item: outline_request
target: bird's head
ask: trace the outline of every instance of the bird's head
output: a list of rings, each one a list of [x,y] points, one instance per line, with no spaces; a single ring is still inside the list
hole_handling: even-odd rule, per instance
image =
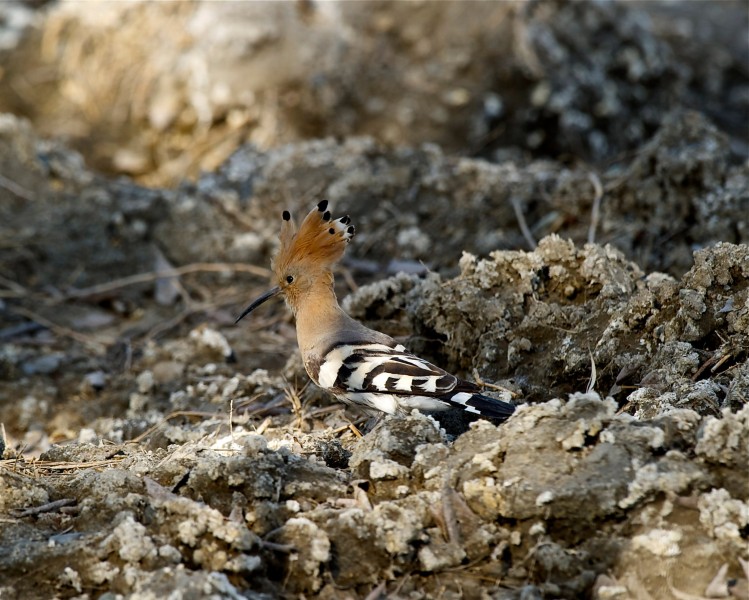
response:
[[[273,296],[282,295],[295,315],[300,306],[318,286],[331,286],[333,281],[332,266],[341,259],[348,243],[354,234],[354,228],[348,216],[333,220],[329,210],[327,200],[323,200],[307,215],[298,230],[289,211],[283,211],[279,249],[272,261],[273,278],[277,285],[259,297],[249,305],[237,319],[237,322]]]

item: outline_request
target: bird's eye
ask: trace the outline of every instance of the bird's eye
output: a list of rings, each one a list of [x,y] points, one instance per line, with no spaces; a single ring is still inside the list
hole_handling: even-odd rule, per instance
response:
[[[290,275],[289,274],[286,278],[286,282],[289,284],[293,283],[294,279],[294,277]]]

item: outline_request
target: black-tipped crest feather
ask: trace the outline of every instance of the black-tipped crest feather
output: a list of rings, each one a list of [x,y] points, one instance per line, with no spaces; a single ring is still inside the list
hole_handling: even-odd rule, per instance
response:
[[[291,265],[303,265],[307,269],[330,269],[343,255],[347,244],[353,233],[350,228],[343,227],[352,220],[347,215],[331,222],[331,213],[328,209],[328,200],[322,200],[306,216],[297,230],[293,224],[293,219],[283,220],[282,225],[279,250],[273,261],[273,268],[280,282],[285,272]]]

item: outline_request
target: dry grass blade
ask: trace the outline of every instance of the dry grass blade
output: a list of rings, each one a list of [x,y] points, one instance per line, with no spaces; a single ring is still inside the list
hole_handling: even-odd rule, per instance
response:
[[[710,599],[700,595],[696,595],[685,592],[683,592],[675,587],[672,580],[672,575],[669,573],[667,577],[667,584],[670,591],[673,596],[679,600],[708,600]]]
[[[586,393],[590,393],[594,391],[597,379],[597,370],[595,362],[592,353],[589,353],[590,357],[591,365],[591,372],[590,379],[588,385],[586,389]]]
[[[184,416],[193,417],[216,418],[226,420],[226,415],[218,412],[214,413],[201,411],[175,411],[168,415],[158,423],[152,426],[142,433],[128,442],[129,443],[139,443],[168,423],[168,421],[174,418]]]
[[[112,459],[83,462],[48,461],[34,460],[27,461],[22,458],[0,460],[0,468],[12,473],[18,473],[25,476],[38,477],[54,475],[68,474],[87,469],[104,469],[115,465],[122,461],[124,457],[111,458]]]
[[[285,393],[278,393],[271,397],[269,401],[248,408],[257,399],[268,394],[262,392],[246,400],[241,400],[235,404],[235,415],[240,415],[245,418],[253,416],[260,416],[264,414],[288,414],[288,409],[286,408],[287,400]]]
[[[358,286],[355,281],[352,275],[350,270],[345,268],[341,268],[340,272],[345,282],[349,289],[350,294],[358,290]]]
[[[535,250],[537,246],[537,243],[525,219],[519,199],[516,197],[511,197],[511,203],[522,234],[529,246],[531,250]]]
[[[288,384],[284,389],[284,392],[292,407],[292,409],[297,421],[296,426],[297,430],[302,428],[304,417],[303,409],[301,400],[295,388]]]
[[[233,420],[234,414],[234,398],[233,395],[230,399],[228,417],[229,433],[232,444],[233,445],[235,441],[234,434]]]
[[[365,598],[365,600],[377,600],[387,597],[386,588],[386,583],[387,582],[383,581],[376,586]]]
[[[179,325],[194,315],[208,312],[221,307],[235,305],[239,304],[246,299],[246,294],[235,294],[228,296],[222,296],[210,301],[190,304],[172,318],[157,324],[146,332],[141,339],[145,342],[156,338]],[[249,330],[253,331],[259,328],[255,327]]]
[[[348,428],[355,436],[359,438],[363,438],[363,435],[354,423],[349,423]]]
[[[729,563],[724,563],[720,568],[715,576],[708,585],[705,591],[705,596],[712,598],[725,598],[730,597],[730,593],[728,583],[728,575]]]
[[[272,422],[272,421],[270,417],[266,417],[260,425],[256,427],[255,433],[258,435],[263,435],[264,432],[271,426]]]
[[[362,424],[369,420],[369,417],[362,417],[353,423],[349,423],[346,425],[335,428],[330,431],[331,434],[336,435],[347,431],[352,432],[355,436],[358,432],[358,437],[362,437],[357,427],[357,426]],[[343,410],[345,409],[339,406],[334,408],[338,410]]]
[[[271,550],[283,553],[290,553],[295,551],[295,547],[290,544],[282,544],[261,540],[260,543],[263,549]]]

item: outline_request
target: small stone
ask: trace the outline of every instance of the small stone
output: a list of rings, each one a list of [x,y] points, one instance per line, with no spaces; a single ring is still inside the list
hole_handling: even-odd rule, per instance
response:
[[[445,93],[442,98],[444,103],[450,106],[457,107],[462,107],[469,103],[471,99],[471,94],[466,88],[455,88]]]
[[[146,370],[141,373],[136,379],[138,390],[141,394],[145,394],[149,392],[153,389],[154,385],[154,378],[153,374],[150,370]]]
[[[183,363],[176,361],[160,361],[154,365],[152,369],[153,381],[157,384],[163,384],[170,383],[179,379],[183,374],[185,366]]]
[[[91,372],[85,375],[82,384],[85,390],[86,389],[97,391],[104,389],[106,382],[106,374],[101,370]]]
[[[78,442],[82,444],[85,443],[93,444],[97,442],[98,437],[96,433],[93,429],[89,428],[82,428],[79,433]]]
[[[63,353],[51,353],[34,358],[22,364],[22,371],[27,375],[44,374],[46,375],[51,374],[57,371],[62,363],[63,357]]]
[[[418,557],[423,571],[436,571],[457,566],[462,562],[466,555],[464,550],[458,545],[453,543],[437,543],[435,544],[430,544],[421,548],[418,553]]]

